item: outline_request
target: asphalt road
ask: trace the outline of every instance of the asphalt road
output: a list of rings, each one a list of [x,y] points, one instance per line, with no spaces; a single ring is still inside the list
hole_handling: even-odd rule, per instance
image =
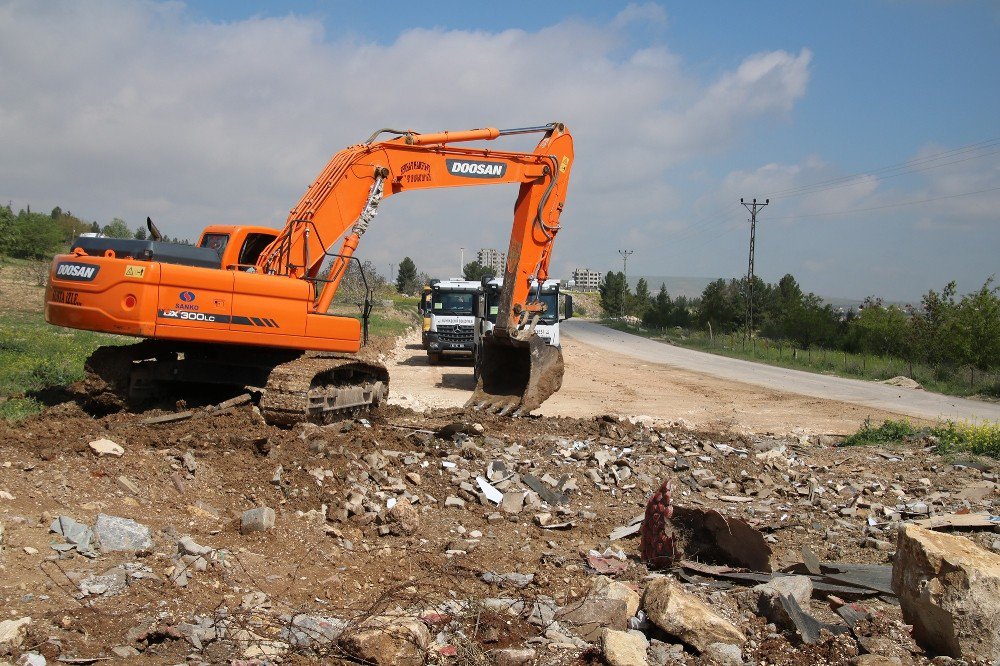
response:
[[[661,364],[716,377],[802,395],[856,404],[926,419],[938,419],[979,422],[986,421],[1000,422],[1000,404],[948,396],[917,389],[907,389],[870,382],[771,366],[678,347],[608,328],[586,320],[572,319],[563,322],[561,334],[592,346],[616,352],[649,363]]]

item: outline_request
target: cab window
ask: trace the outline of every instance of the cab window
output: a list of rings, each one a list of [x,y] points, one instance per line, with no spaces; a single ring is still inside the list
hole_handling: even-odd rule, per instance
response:
[[[239,254],[238,261],[239,265],[254,265],[265,248],[273,241],[276,236],[264,233],[249,233]]]
[[[205,233],[199,246],[203,248],[207,248],[215,250],[219,255],[221,257],[229,241],[229,234]]]

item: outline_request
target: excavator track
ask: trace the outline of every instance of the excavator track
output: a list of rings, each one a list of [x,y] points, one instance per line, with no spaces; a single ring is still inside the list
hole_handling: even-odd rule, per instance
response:
[[[274,425],[289,426],[305,421],[328,423],[339,418],[378,408],[386,399],[388,388],[388,371],[385,366],[357,355],[326,352],[285,352],[259,348],[208,346],[147,340],[136,345],[99,347],[85,362],[86,378],[72,387],[85,408],[101,415],[157,401],[185,399],[190,392],[184,385],[202,384],[231,386],[261,394],[259,408],[266,421]]]
[[[317,352],[308,352],[296,359],[276,366],[269,375],[259,406],[266,421],[271,424],[287,426],[304,421],[327,423],[340,417],[354,415],[364,410],[377,409],[386,399],[388,388],[388,370],[383,364],[363,360],[354,355]]]

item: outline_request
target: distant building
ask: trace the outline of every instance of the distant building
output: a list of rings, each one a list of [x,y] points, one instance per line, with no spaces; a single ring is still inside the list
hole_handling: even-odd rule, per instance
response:
[[[575,268],[572,274],[576,289],[583,291],[597,291],[601,283],[603,275],[601,272],[593,271],[588,268]]]
[[[478,251],[477,260],[483,266],[491,269],[496,276],[503,276],[505,272],[506,255],[498,250],[490,248],[483,248]]]

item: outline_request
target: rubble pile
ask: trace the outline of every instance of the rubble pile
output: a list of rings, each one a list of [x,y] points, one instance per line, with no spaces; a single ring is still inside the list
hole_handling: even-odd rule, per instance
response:
[[[392,407],[375,417],[283,430],[265,425],[249,403],[221,409],[186,411],[183,417],[117,414],[97,420],[67,405],[15,426],[0,426],[0,605],[10,612],[0,622],[0,664],[145,658],[170,663],[293,663],[300,658],[381,664],[465,663],[540,664],[602,661],[609,664],[896,664],[986,662],[998,659],[999,500],[992,461],[948,459],[919,448],[840,448],[833,437],[709,434],[638,420],[509,419],[455,411],[418,414]]]

